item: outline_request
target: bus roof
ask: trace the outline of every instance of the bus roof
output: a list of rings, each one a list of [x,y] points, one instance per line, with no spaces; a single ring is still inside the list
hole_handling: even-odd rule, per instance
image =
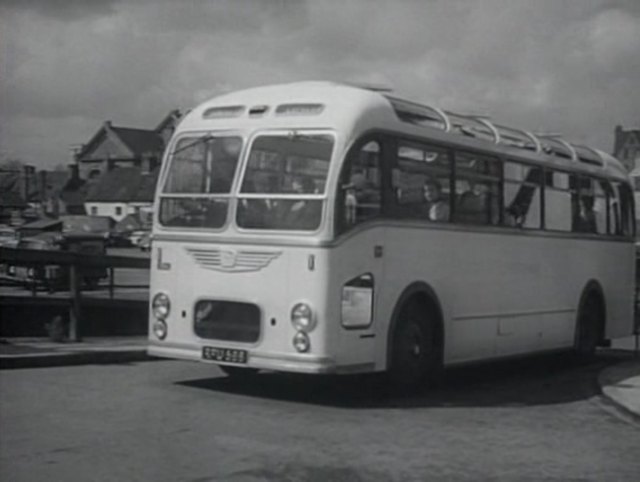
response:
[[[571,143],[556,133],[533,133],[515,127],[497,124],[484,115],[456,113],[395,96],[389,90],[325,81],[306,81],[251,88],[215,97],[202,103],[187,114],[179,124],[178,131],[249,127],[291,128],[293,124],[298,128],[330,128],[356,133],[375,128],[403,132],[443,142],[519,158],[535,163],[627,180],[628,174],[622,163],[610,155],[587,146]]]

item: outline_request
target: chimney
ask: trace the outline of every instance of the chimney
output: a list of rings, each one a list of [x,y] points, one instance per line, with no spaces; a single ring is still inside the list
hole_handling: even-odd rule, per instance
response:
[[[623,133],[624,133],[623,129],[621,125],[616,125],[614,133],[614,141],[613,154],[614,158],[619,156],[619,152],[623,138]]]
[[[39,174],[38,185],[38,190],[40,194],[40,200],[43,204],[44,203],[47,197],[47,172],[46,170],[42,170],[37,174]]]
[[[76,182],[79,180],[79,168],[78,164],[69,164],[70,173],[71,177],[71,181]]]
[[[151,154],[149,153],[144,153],[141,157],[141,174],[149,174],[152,168],[153,159]]]
[[[30,195],[32,183],[33,183],[35,175],[36,175],[34,166],[29,165],[25,165],[23,168],[23,181],[22,192],[24,201],[28,203]]]

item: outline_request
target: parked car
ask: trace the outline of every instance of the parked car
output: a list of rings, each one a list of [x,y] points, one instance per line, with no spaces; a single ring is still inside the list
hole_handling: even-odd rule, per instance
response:
[[[140,239],[138,243],[138,247],[144,252],[147,252],[151,250],[152,237],[151,233],[147,232]]]
[[[113,247],[131,247],[132,245],[130,238],[129,240],[130,233],[125,231],[110,231],[108,238],[108,246]]]
[[[147,230],[135,230],[130,233],[129,238],[130,241],[132,245],[137,247],[144,236],[149,234],[150,232]]]
[[[15,247],[19,249],[53,251],[67,251],[90,254],[106,254],[104,237],[100,235],[67,235],[57,232],[44,232],[36,235],[20,239]],[[6,274],[12,281],[23,284],[27,287],[42,286],[52,292],[58,289],[68,289],[70,280],[68,267],[55,264],[46,264],[28,265],[14,264],[7,266]],[[96,267],[82,267],[79,271],[79,276],[86,288],[95,288],[101,279],[107,276],[106,268]]]
[[[13,247],[17,244],[17,237],[16,230],[8,226],[0,226],[0,246],[4,246]]]

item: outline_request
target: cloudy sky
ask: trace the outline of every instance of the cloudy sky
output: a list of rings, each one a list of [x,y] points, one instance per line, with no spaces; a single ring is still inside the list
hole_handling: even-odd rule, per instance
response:
[[[152,128],[173,108],[187,109],[216,94],[251,86],[296,80],[323,79],[387,84],[401,94],[447,109],[487,114],[500,123],[510,123],[526,129],[560,132],[574,141],[587,142],[610,152],[615,124],[640,127],[640,0],[416,0],[412,1],[344,0],[234,0],[184,1],[162,0],[0,0],[0,154],[43,167],[69,162],[71,147],[87,142],[107,118],[119,126]]]

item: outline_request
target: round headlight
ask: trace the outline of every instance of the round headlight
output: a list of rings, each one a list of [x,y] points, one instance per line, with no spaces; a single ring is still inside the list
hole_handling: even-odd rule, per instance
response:
[[[153,315],[158,319],[164,320],[169,314],[170,312],[170,300],[168,296],[164,293],[157,293],[154,297],[152,301],[152,307]]]
[[[295,335],[293,339],[293,345],[298,352],[303,353],[310,351],[310,340],[308,335],[304,332],[298,331]]]
[[[167,327],[166,323],[162,320],[158,320],[154,322],[153,327],[153,331],[156,337],[161,340],[165,339],[167,335]]]
[[[293,325],[296,329],[304,331],[309,332],[313,330],[315,326],[315,320],[313,316],[313,313],[309,305],[305,303],[298,303],[292,308],[291,313],[291,321]]]

